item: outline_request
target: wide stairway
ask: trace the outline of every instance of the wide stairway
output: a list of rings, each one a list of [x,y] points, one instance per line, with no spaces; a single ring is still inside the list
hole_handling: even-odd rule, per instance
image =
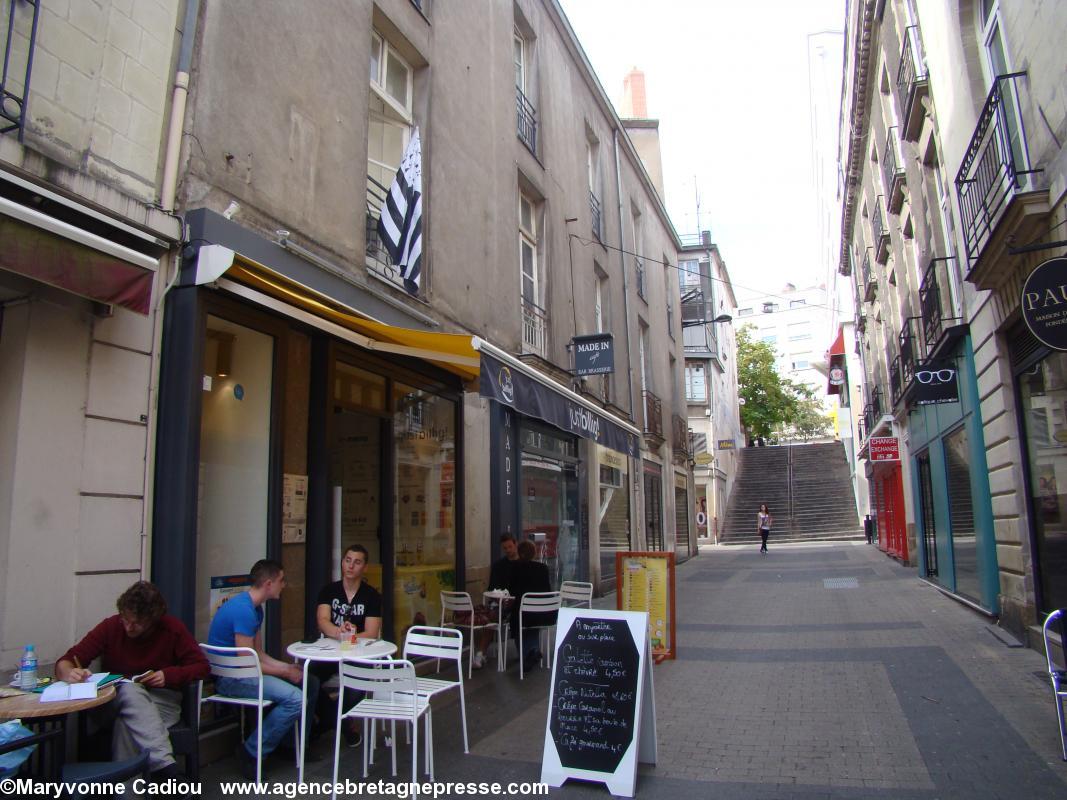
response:
[[[853,491],[843,445],[839,442],[740,449],[739,471],[731,495],[721,541],[725,544],[757,544],[760,539],[756,526],[756,515],[761,503],[767,503],[775,519],[771,542],[837,541],[863,539],[863,530],[857,516]]]

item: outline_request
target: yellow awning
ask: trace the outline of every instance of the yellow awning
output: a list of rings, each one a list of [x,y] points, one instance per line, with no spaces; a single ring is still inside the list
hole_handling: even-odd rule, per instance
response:
[[[238,257],[223,277],[298,311],[351,332],[366,340],[355,342],[368,349],[413,357],[433,362],[467,381],[479,378],[480,354],[474,349],[471,335],[442,333],[397,327],[377,321],[312,289],[254,262]],[[261,303],[263,297],[255,297],[239,290],[234,293],[243,294]],[[297,318],[305,317],[277,308]]]

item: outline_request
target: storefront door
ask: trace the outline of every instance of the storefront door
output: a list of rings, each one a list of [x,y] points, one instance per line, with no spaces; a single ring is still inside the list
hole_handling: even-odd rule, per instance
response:
[[[588,547],[579,523],[579,484],[576,440],[561,432],[557,433],[524,423],[521,471],[523,537],[537,541],[542,538],[535,534],[544,534],[544,546],[538,552],[548,567],[553,588],[557,589],[563,580],[584,580]]]
[[[646,545],[649,551],[662,551],[666,549],[664,541],[662,511],[662,474],[659,465],[645,461],[644,466],[644,493],[645,529]]]
[[[916,457],[916,462],[919,485],[919,499],[922,542],[925,576],[930,577],[938,577],[937,537],[933,485],[929,452],[924,452]]]

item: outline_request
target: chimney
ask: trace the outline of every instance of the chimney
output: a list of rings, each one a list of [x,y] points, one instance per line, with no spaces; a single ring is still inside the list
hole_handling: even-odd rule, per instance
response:
[[[620,117],[625,118],[647,119],[648,115],[646,93],[645,74],[635,66],[624,79],[624,92]]]

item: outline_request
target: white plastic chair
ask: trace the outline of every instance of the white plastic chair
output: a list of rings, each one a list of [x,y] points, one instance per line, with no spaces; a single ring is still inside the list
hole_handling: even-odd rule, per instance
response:
[[[571,581],[563,581],[560,588],[562,603],[564,607],[572,607],[585,604],[587,608],[592,608],[593,584],[589,582]],[[574,606],[570,606],[573,602]]]
[[[217,678],[255,679],[258,687],[258,698],[234,697],[217,693],[204,697],[203,692],[203,681],[199,681],[197,710],[198,714],[197,726],[199,730],[199,710],[204,703],[210,702],[256,708],[257,722],[256,782],[261,782],[263,710],[274,703],[263,698],[263,676],[258,654],[253,648],[243,647],[223,647],[204,644],[199,644],[210,665],[212,675]],[[301,743],[299,725],[294,724],[294,731],[296,738],[296,751],[299,757]],[[244,746],[244,721],[242,713],[240,722],[241,732],[241,747]]]
[[[358,718],[363,719],[363,778],[368,778],[369,721],[387,720],[392,723],[391,737],[392,773],[396,777],[396,721],[411,723],[416,732],[412,742],[412,784],[418,783],[418,721],[425,715],[425,771],[433,782],[433,756],[432,717],[429,700],[418,692],[415,669],[409,660],[356,658],[338,663],[342,698],[346,689],[366,692],[366,697],[342,713],[342,703],[338,703],[335,740],[333,783],[336,790],[340,747],[340,735],[343,719]],[[336,799],[335,790],[332,797]]]
[[[1063,618],[1067,610],[1061,609],[1050,613],[1043,624],[1043,636],[1049,676],[1053,689],[1061,740],[1062,758],[1067,762],[1067,721],[1065,721],[1065,701],[1067,701],[1067,670],[1060,668],[1053,657],[1053,650],[1054,644],[1051,640],[1052,626]],[[1067,656],[1067,643],[1061,643],[1062,650]]]
[[[554,612],[560,609],[562,600],[560,591],[554,592],[530,592],[523,595],[520,603],[519,614],[519,643],[520,679],[524,679],[524,652],[524,614],[538,614]],[[547,657],[550,665],[550,648],[544,645],[546,633],[554,630],[556,626],[554,622],[549,625],[540,625],[530,626],[539,631],[539,644],[542,654],[542,665]]]
[[[461,631],[453,628],[441,628],[425,626],[411,626],[406,635],[402,657],[407,660],[418,657],[453,660],[456,664],[458,681],[452,681],[426,677],[416,677],[416,688],[419,695],[429,700],[434,696],[453,689],[458,690],[461,712],[461,718],[465,754],[469,752],[464,690],[462,678],[462,658],[463,640]]]
[[[440,591],[442,609],[440,627],[445,628],[467,629],[469,633],[469,654],[468,677],[472,677],[473,665],[473,657],[475,649],[474,631],[487,628],[498,629],[497,624],[492,622],[480,625],[474,625],[474,606],[469,592],[447,591]],[[456,613],[464,613],[468,614],[466,622],[455,622]],[[446,618],[451,614],[451,619]]]

